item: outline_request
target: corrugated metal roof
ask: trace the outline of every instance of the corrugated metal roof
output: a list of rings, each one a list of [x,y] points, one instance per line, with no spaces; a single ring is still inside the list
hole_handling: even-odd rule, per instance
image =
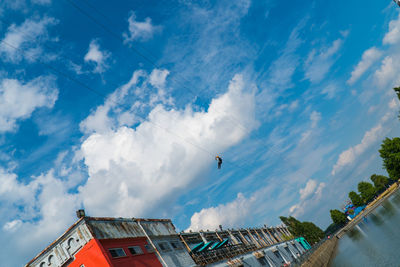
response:
[[[144,221],[140,221],[141,224],[149,236],[164,236],[177,235],[175,228],[171,221],[162,221],[156,222]]]
[[[86,217],[85,219],[86,223],[91,230],[95,238],[102,239],[130,238],[135,237],[146,237],[138,223],[139,221],[149,236],[168,236],[177,234],[171,220],[165,219],[144,219],[134,218],[130,219],[122,218],[100,218]]]

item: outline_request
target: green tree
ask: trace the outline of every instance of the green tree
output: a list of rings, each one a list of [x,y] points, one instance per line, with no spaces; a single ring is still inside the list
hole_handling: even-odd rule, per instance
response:
[[[384,167],[387,171],[391,179],[397,181],[400,177],[400,138],[397,137],[392,139],[386,138],[383,142],[379,151],[380,155],[383,160],[383,165]]]
[[[358,191],[359,191],[361,196],[365,203],[372,201],[376,193],[376,189],[371,183],[365,182],[360,182],[358,185]]]
[[[344,225],[347,221],[346,215],[342,212],[336,209],[334,210],[330,210],[330,212],[331,218],[334,223],[338,225]]]
[[[349,197],[354,206],[360,206],[364,204],[364,202],[360,195],[353,191],[352,191],[349,193]]]
[[[390,182],[388,177],[381,175],[379,175],[373,174],[370,178],[376,188],[378,192],[381,192],[385,190],[389,184]]]
[[[399,99],[400,101],[400,87],[396,87],[394,88],[393,88]]]
[[[311,244],[313,244],[321,240],[324,236],[324,232],[317,226],[314,223],[310,222],[301,222],[295,218],[290,216],[291,217],[285,217],[281,216],[280,218],[283,223],[287,226],[289,231],[295,236],[298,237],[302,236],[303,237]]]

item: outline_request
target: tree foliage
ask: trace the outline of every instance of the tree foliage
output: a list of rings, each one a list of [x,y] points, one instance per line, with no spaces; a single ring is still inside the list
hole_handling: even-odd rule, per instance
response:
[[[400,99],[400,87],[397,87],[393,88],[398,97],[399,101]]]
[[[373,182],[375,187],[378,192],[381,192],[385,190],[390,183],[388,176],[387,178],[386,176],[373,174],[370,178],[372,182]]]
[[[330,210],[330,212],[331,218],[334,223],[338,225],[344,225],[347,221],[346,215],[342,212],[336,209],[332,210]]]
[[[360,193],[361,197],[364,201],[366,203],[370,202],[374,198],[376,193],[376,189],[371,183],[367,182],[360,182],[358,185],[358,190]]]
[[[289,217],[285,217],[281,216],[280,218],[283,223],[288,226],[289,231],[295,236],[298,237],[302,236],[303,237],[311,244],[313,244],[321,240],[324,236],[324,232],[317,226],[314,223],[310,222],[301,222],[295,218],[291,216]]]
[[[400,177],[400,138],[396,137],[397,138],[389,139],[391,138],[386,138],[383,142],[379,151],[380,155],[383,160],[383,165],[385,169],[386,169],[388,173],[390,178],[397,181]]]
[[[364,203],[364,202],[361,196],[355,192],[353,191],[351,191],[348,196],[349,196],[350,199],[353,205],[358,207],[359,206],[363,205]]]

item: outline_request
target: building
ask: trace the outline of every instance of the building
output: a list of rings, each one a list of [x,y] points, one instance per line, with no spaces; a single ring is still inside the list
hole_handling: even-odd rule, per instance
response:
[[[156,266],[195,266],[194,262],[187,251],[184,247],[179,237],[171,220],[161,219],[139,219],[82,217],[62,235],[48,247],[40,253],[25,266],[30,267],[67,266],[74,267],[107,267],[111,266],[126,267],[136,266],[141,267]]]
[[[180,233],[180,237],[197,265],[202,266],[216,266],[220,267],[231,266],[269,266],[274,267],[289,264],[297,259],[309,248],[304,238],[298,239],[294,239],[286,227],[267,227],[265,226],[261,228],[237,229],[231,229],[215,231],[205,231],[184,233]],[[305,242],[299,242],[304,240]]]
[[[286,227],[268,227],[245,229],[231,229],[223,230],[221,226],[219,231],[182,232],[178,234],[170,219],[106,218],[86,217],[81,213],[81,218],[62,235],[27,264],[24,267],[62,267],[66,266],[75,267],[97,267],[160,266],[176,267],[203,266],[244,266],[281,266],[294,261],[309,248],[305,239],[294,239]]]

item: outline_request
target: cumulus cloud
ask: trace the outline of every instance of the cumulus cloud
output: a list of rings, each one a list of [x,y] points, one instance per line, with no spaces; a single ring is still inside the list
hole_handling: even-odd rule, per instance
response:
[[[354,69],[351,74],[351,78],[346,82],[351,85],[355,83],[368,69],[374,63],[382,56],[382,52],[378,49],[376,47],[372,47],[364,52],[361,60]]]
[[[159,31],[161,29],[160,26],[156,26],[152,24],[152,22],[151,18],[147,17],[144,21],[137,21],[136,18],[136,14],[132,11],[131,14],[129,18],[128,17],[129,29],[128,27],[129,32],[123,34],[124,42],[126,43],[130,43],[137,40],[138,41],[145,41],[152,38],[155,32]]]
[[[244,218],[248,216],[251,210],[251,207],[254,201],[254,197],[249,199],[243,196],[243,194],[239,193],[234,201],[225,204],[221,204],[217,206],[203,209],[199,212],[194,213],[191,218],[191,224],[187,230],[191,230],[196,231],[209,229],[210,230],[218,229],[218,226],[221,225],[226,228],[243,226]]]
[[[150,84],[158,88],[163,88],[165,87],[166,79],[169,74],[169,71],[164,69],[160,70],[161,69],[155,69],[151,72],[150,79]]]
[[[389,26],[389,30],[385,35],[383,40],[383,44],[390,44],[392,45],[398,43],[400,40],[400,16],[395,20],[390,21]]]
[[[326,184],[327,183],[322,182],[318,183],[316,180],[310,179],[306,184],[304,188],[299,189],[300,198],[300,202],[290,207],[289,210],[290,215],[296,217],[300,216],[305,212],[306,208],[317,203],[321,200],[323,189],[325,188]]]
[[[47,246],[49,241],[64,231],[66,226],[72,223],[74,219],[71,215],[79,206],[80,202],[78,196],[68,192],[70,188],[67,181],[56,178],[53,170],[32,178],[29,183],[24,183],[20,181],[21,178],[5,169],[0,168],[0,200],[2,204],[0,211],[2,215],[0,221],[3,225],[0,229],[0,235],[3,240],[7,240],[7,249],[0,252],[0,257],[4,266],[15,266],[17,260],[13,257],[7,257],[7,253],[20,249],[25,252],[18,261],[26,262],[43,248]]]
[[[33,111],[38,108],[45,107],[52,108],[58,96],[58,90],[55,84],[54,78],[47,76],[44,77],[39,77],[26,83],[20,81],[15,79],[3,79],[0,83],[0,132],[12,131],[16,129],[17,123],[16,125],[17,120],[29,118]]]
[[[305,199],[313,193],[314,193],[316,186],[317,186],[317,182],[315,180],[311,179],[307,182],[305,188],[300,189],[300,199],[303,200]]]
[[[119,104],[124,103],[124,99],[130,94],[130,91],[137,91],[136,87],[138,82],[140,78],[146,77],[147,75],[144,71],[140,70],[134,72],[130,80],[125,84],[119,88],[108,97],[103,105],[98,106],[87,118],[80,123],[80,127],[81,131],[87,134],[94,133],[92,132],[103,133],[115,129],[121,126],[131,126],[135,121],[135,115],[131,112],[119,112]],[[115,117],[111,116],[115,113]]]
[[[24,59],[30,61],[34,61],[44,55],[40,44],[48,39],[48,32],[47,28],[52,25],[55,25],[57,22],[54,18],[44,17],[40,19],[27,19],[20,25],[12,24],[7,30],[0,46],[0,55],[6,60],[13,62],[18,62]],[[21,53],[22,50],[26,53]]]
[[[124,126],[116,126],[111,123],[102,124],[103,128],[99,131],[93,128],[91,133],[84,141],[81,147],[81,152],[90,176],[87,183],[79,189],[86,208],[94,214],[112,216],[142,216],[150,214],[157,207],[160,211],[167,199],[173,199],[177,192],[185,188],[191,187],[197,176],[210,164],[214,161],[214,154],[219,153],[236,144],[246,136],[246,132],[237,127],[233,127],[228,118],[232,116],[242,124],[252,130],[256,124],[254,117],[254,94],[246,91],[246,85],[241,75],[236,75],[231,81],[227,92],[212,101],[207,111],[201,111],[195,112],[189,105],[183,110],[167,110],[161,105],[157,105],[150,113],[147,120],[142,122],[135,129]],[[83,125],[84,129],[88,130],[88,119]],[[135,83],[135,74],[130,83]],[[108,120],[108,116],[103,114],[103,119]],[[107,186],[107,190],[101,189]]]
[[[88,51],[86,55],[84,57],[84,61],[87,62],[92,63],[96,66],[93,70],[94,73],[101,73],[105,71],[108,67],[107,61],[110,57],[111,54],[107,51],[101,51],[99,43],[97,39],[95,39],[90,42]]]
[[[329,71],[332,66],[335,62],[337,58],[336,54],[337,54],[343,43],[343,39],[337,39],[328,47],[324,48],[319,51],[315,50],[315,49],[310,52],[307,59],[305,63],[305,78],[309,80],[313,83],[317,83],[321,81],[326,75]]]

